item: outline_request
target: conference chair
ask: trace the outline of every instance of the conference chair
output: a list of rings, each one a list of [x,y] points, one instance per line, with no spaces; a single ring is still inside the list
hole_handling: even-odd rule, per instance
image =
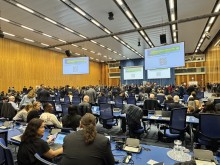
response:
[[[42,163],[40,164],[47,165],[58,165],[56,164],[55,164],[44,159],[37,153],[34,154],[34,155],[36,159],[40,161]]]
[[[79,105],[78,112],[79,115],[82,116],[83,116],[87,113],[92,113],[91,106],[89,105]]]
[[[65,95],[64,98],[64,103],[66,104],[70,104],[70,100],[69,96]]]
[[[172,140],[176,139],[180,139],[180,140],[184,141],[186,128],[186,120],[187,108],[183,107],[184,108],[174,108],[171,112],[170,122],[168,128],[164,127],[162,131],[160,130],[158,133],[158,138],[159,140],[166,139]]]
[[[78,97],[72,97],[72,104],[75,105],[79,105],[80,101],[81,103],[81,99],[78,95]]]
[[[98,99],[98,104],[106,104],[107,102],[107,97],[103,96],[99,96]]]
[[[197,92],[196,96],[199,101],[201,99],[204,98],[204,92],[202,91],[198,91],[200,92]]]
[[[151,99],[146,99],[144,102],[144,104],[143,109],[150,110],[158,110],[159,108],[159,104],[157,100]]]
[[[131,104],[136,105],[136,100],[134,96],[129,96],[127,99],[127,104]]]
[[[7,146],[6,148],[5,144],[2,144],[5,142],[0,142],[0,151],[3,151],[4,157],[4,163],[2,164],[9,165],[15,165],[15,161],[14,163],[13,156],[11,151]],[[1,154],[2,156],[2,153]]]
[[[6,119],[13,120],[11,119],[15,116],[17,112],[13,107],[11,103],[3,103],[1,113],[1,117],[8,118]]]
[[[213,151],[216,151],[220,145],[220,115],[214,114],[200,114],[199,117],[199,127],[198,142],[200,145],[204,145]]]
[[[189,96],[188,94],[184,94],[183,97],[183,102],[186,103],[187,103]]]
[[[113,128],[111,127],[117,125],[118,123],[116,119],[114,119],[112,105],[110,104],[101,104],[99,105],[100,109],[99,107],[100,111],[100,113],[99,120],[100,118],[100,123],[103,124],[103,127],[109,129]]]
[[[123,97],[119,96],[116,96],[114,100],[115,102],[115,103],[114,107],[117,108],[123,109]]]
[[[163,103],[165,99],[165,95],[157,95],[156,98],[157,96],[157,100],[159,100],[159,103],[162,104]]]
[[[5,157],[3,148],[0,148],[0,165],[3,165],[5,162]],[[0,143],[4,145],[4,147],[5,145],[6,147],[5,142],[3,138],[0,138]]]

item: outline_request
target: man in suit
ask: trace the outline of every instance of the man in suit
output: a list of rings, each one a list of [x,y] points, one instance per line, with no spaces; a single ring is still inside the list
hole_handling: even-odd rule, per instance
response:
[[[88,95],[89,97],[89,102],[91,105],[95,105],[96,101],[96,92],[92,86],[91,85],[87,91],[85,91],[85,95]]]
[[[82,101],[79,105],[79,115],[83,116],[85,113],[92,113],[91,108],[91,106],[89,102],[90,99],[88,95],[85,95],[83,99],[83,103]]]

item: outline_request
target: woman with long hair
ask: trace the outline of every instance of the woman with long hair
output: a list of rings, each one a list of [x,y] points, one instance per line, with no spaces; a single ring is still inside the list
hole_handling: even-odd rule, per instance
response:
[[[33,104],[33,106],[32,110],[29,111],[27,117],[27,122],[28,124],[30,120],[34,118],[39,118],[39,112],[41,108],[41,103],[37,101],[36,100]]]
[[[29,123],[24,133],[21,137],[21,143],[19,147],[18,153],[17,155],[18,165],[39,165],[41,164],[34,156],[35,153],[37,153],[41,156],[47,159],[51,159],[58,155],[62,154],[63,152],[63,148],[62,148],[55,150],[50,149],[49,145],[47,144],[53,139],[49,138],[47,141],[47,142],[40,138],[42,138],[43,137],[45,129],[44,121],[40,119],[34,118]]]
[[[30,90],[28,94],[23,96],[23,97],[19,105],[19,109],[22,105],[25,105],[33,103],[35,100],[36,102],[36,94],[33,88],[32,90]]]
[[[114,165],[114,159],[113,155],[111,151],[111,146],[108,138],[102,135],[97,133],[96,128],[96,117],[90,113],[87,113],[81,118],[80,125],[81,130],[77,131],[78,132],[71,133],[64,138],[63,151],[63,157],[61,161],[61,164],[68,165],[76,164],[103,165]]]
[[[13,120],[18,121],[22,121],[26,122],[27,120],[27,118],[28,112],[32,110],[33,106],[32,104],[27,104],[22,110],[18,111],[18,112],[13,119]]]

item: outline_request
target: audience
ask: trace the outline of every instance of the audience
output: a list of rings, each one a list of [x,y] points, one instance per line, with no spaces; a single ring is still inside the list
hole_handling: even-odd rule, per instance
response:
[[[18,165],[41,165],[41,164],[34,156],[35,153],[37,153],[41,156],[48,159],[51,159],[63,153],[63,148],[61,147],[60,149],[54,150],[50,149],[48,143],[50,143],[52,139],[51,135],[47,141],[47,142],[40,138],[42,138],[43,137],[45,129],[44,121],[40,119],[36,119],[36,118],[30,121],[24,133],[21,137],[21,143],[20,143],[18,152],[17,157]]]
[[[54,126],[58,128],[61,128],[62,127],[56,116],[53,114],[52,113],[54,109],[52,105],[53,104],[47,103],[45,103],[43,107],[44,109],[44,114],[43,112],[40,116],[40,119],[44,120],[45,124],[45,125],[50,126]]]
[[[73,133],[71,133],[64,138],[63,151],[63,157],[60,164],[67,165],[80,164],[85,165],[89,164],[90,165],[114,165],[114,158],[111,150],[111,146],[108,138],[107,138],[102,135],[97,133],[96,128],[96,117],[90,113],[86,113],[81,119],[80,124],[80,128],[83,129]]]
[[[185,106],[179,103],[179,97],[180,96],[176,95],[173,97],[174,103],[170,103],[168,109],[169,110],[171,110],[175,108],[181,108]]]
[[[18,112],[13,119],[13,120],[18,121],[22,121],[27,122],[27,118],[28,112],[32,110],[33,106],[32,104],[27,104],[22,110],[18,111]]]

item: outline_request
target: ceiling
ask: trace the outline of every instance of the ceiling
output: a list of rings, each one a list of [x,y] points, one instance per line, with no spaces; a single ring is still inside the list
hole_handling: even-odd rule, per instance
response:
[[[219,37],[220,25],[219,8],[220,4],[220,0],[173,0],[173,7],[169,0],[15,0],[0,0],[0,13],[1,28],[6,38],[48,49],[64,53],[65,55],[65,50],[70,50],[74,56],[80,56],[84,55],[89,56],[91,60],[98,62],[116,61],[129,59],[144,58],[144,49],[161,46],[160,37],[161,34],[166,34],[166,43],[171,44],[177,42],[185,42],[185,54],[198,53],[203,53],[215,36]],[[109,20],[109,12],[113,12],[114,20]],[[205,29],[208,25],[209,29]]]

